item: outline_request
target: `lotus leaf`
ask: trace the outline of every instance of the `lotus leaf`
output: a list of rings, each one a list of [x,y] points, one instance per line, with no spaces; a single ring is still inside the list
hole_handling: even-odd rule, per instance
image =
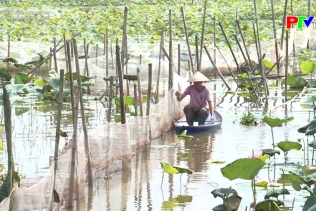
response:
[[[206,163],[210,163],[211,165],[211,163],[218,164],[223,164],[227,162],[224,160],[214,159],[210,159],[206,161]]]
[[[255,207],[255,211],[268,211],[266,210],[273,211],[279,211],[280,209],[276,202],[273,200],[268,199],[268,200],[261,201],[257,203]]]
[[[80,75],[80,81],[83,83],[89,81],[91,79],[95,78],[95,76],[86,76]],[[64,78],[68,81],[70,80],[70,75],[68,72],[66,73]],[[77,73],[72,73],[72,78],[73,80],[77,80]]]
[[[300,133],[305,133],[307,129],[311,123],[308,123],[308,124],[304,126],[299,128],[298,131]]]
[[[221,171],[224,177],[228,178],[229,180],[233,180],[238,178],[247,180],[251,180],[256,176],[259,171],[265,164],[265,162],[260,159],[256,158],[241,158],[229,164],[222,168],[221,167]]]
[[[8,71],[4,68],[0,68],[0,78],[6,81],[10,81],[12,77]]]
[[[172,167],[178,170],[178,173],[183,174],[181,173],[193,174],[193,171],[187,168],[180,167],[174,166]]]
[[[17,91],[22,89],[27,88],[27,85],[23,84],[8,84],[7,86],[6,84],[6,89],[9,90],[13,90]]]
[[[301,189],[307,190],[313,197],[316,197],[315,193],[313,189],[307,186],[305,186]]]
[[[230,195],[238,195],[237,191],[236,190],[231,188],[231,187],[227,188],[222,188],[214,189],[211,193],[213,194],[214,198],[219,197],[223,199],[229,196]]]
[[[4,57],[3,62],[11,62],[15,64],[19,62],[15,59],[10,57],[6,57],[8,58],[5,58]]]
[[[307,200],[306,200],[304,205],[302,211],[315,211],[316,209],[316,197],[314,195],[310,195],[312,196],[309,196]]]
[[[314,150],[316,147],[316,141],[311,141],[313,142],[308,143],[308,146],[313,148]]]
[[[172,209],[172,210],[176,207],[178,206],[178,202],[172,199],[171,200],[165,201],[162,202],[162,208],[165,209]]]
[[[224,204],[220,204],[211,209],[214,211],[227,211],[227,209],[225,205]]]
[[[316,72],[316,63],[312,61],[302,61],[300,64],[300,68],[303,73],[310,74],[314,72],[315,70]]]
[[[304,174],[304,175],[308,176],[306,175],[310,175],[316,172],[316,167],[308,165],[304,165],[306,166],[302,166],[301,169],[303,170]]]
[[[14,64],[14,66],[20,68],[21,70],[32,69],[30,66],[21,64]]]
[[[168,174],[178,174],[179,172],[178,170],[167,163],[165,162],[160,162],[162,168],[164,172],[166,172]]]
[[[270,199],[268,198],[272,197],[278,198],[279,195],[284,194],[290,194],[288,190],[286,189],[278,189],[280,190],[276,190],[268,191],[264,197],[264,199]]]
[[[287,141],[281,141],[283,142],[279,142],[277,145],[283,152],[287,152],[294,149],[295,150],[299,150],[303,147],[302,146],[301,144],[297,142]]]
[[[272,65],[274,64],[269,61],[264,59],[263,62],[265,68],[271,69],[271,67],[273,71],[274,70],[276,69],[276,66]]]
[[[173,198],[173,199],[179,203],[183,203],[192,202],[193,197],[189,195],[180,195]]]
[[[291,117],[289,117],[285,119],[273,118],[266,116],[262,119],[263,122],[267,124],[271,127],[275,127],[280,126],[284,123],[291,121],[295,118]]]
[[[316,132],[316,120],[312,120],[314,121],[311,121],[307,128],[305,132],[305,135],[309,136],[310,135],[314,135]]]
[[[308,84],[308,82],[303,78],[299,76],[293,76],[290,74],[288,74],[287,77],[287,84],[292,88],[302,88]],[[282,84],[285,84],[285,79],[283,79],[282,82]]]
[[[276,154],[279,154],[280,156],[280,151],[279,150],[269,149],[263,149],[262,151],[262,155],[266,155],[273,156]]]
[[[131,81],[137,81],[137,75],[124,75],[123,78],[124,79]]]
[[[60,83],[60,79],[61,78],[57,77],[52,78],[54,77],[48,77],[44,79],[45,83],[46,81],[48,85],[49,84],[54,90],[59,90]]]

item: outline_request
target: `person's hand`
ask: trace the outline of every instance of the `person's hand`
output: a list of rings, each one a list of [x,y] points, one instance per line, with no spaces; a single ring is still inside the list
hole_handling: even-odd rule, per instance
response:
[[[179,91],[177,91],[175,92],[175,96],[176,96],[178,101],[179,101],[180,95],[181,95]]]
[[[215,121],[215,119],[212,115],[211,120],[211,121]]]

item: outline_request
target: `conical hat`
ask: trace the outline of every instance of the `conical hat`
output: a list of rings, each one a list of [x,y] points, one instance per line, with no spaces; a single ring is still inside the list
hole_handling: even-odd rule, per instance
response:
[[[196,71],[188,80],[187,82],[199,82],[210,81],[208,78],[199,71]]]

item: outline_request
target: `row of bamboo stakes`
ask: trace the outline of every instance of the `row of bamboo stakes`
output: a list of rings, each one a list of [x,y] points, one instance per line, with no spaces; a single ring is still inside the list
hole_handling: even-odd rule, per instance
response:
[[[87,129],[84,112],[80,77],[79,58],[75,36],[66,41],[65,36],[57,43],[54,38],[54,46],[47,57],[30,72],[28,76],[32,77],[47,60],[54,58],[54,69],[58,71],[56,53],[64,48],[66,60],[67,72],[72,73],[71,56],[75,58],[75,66],[77,75],[77,79],[73,79],[70,73],[71,105],[73,116],[73,125],[74,125],[71,160],[71,168],[68,194],[65,207],[73,207],[73,194],[76,193],[75,198],[79,199],[78,188],[78,182],[75,173],[76,168],[77,134],[79,107],[80,106],[81,115],[85,141],[85,153],[87,158],[88,186],[93,185],[91,159],[90,154]],[[184,12],[181,6],[181,10],[189,56],[189,72],[200,71],[202,55],[202,48],[204,48],[210,61],[218,74],[228,89],[231,89],[223,76],[216,66],[216,49],[222,55],[215,42],[216,35],[215,31],[215,17],[214,20],[214,59],[212,59],[210,54],[207,49],[203,44],[205,21],[207,4],[207,0],[204,0],[204,12],[202,28],[200,50],[198,47],[198,40],[197,36],[195,37],[196,51],[196,70],[194,67],[186,25]],[[121,114],[121,122],[123,125],[126,121],[124,106],[123,88],[124,68],[127,75],[128,73],[128,67],[125,62],[125,55],[128,55],[126,26],[127,24],[127,7],[124,8],[124,18],[122,44],[122,49],[121,53],[117,41],[116,48],[116,65],[117,71],[120,87]],[[12,148],[11,121],[11,110],[10,103],[4,84],[3,91],[4,113],[6,138],[8,153],[8,177],[11,178],[14,170]],[[172,89],[174,65],[173,63],[172,40],[172,13],[169,9],[169,57],[164,47],[164,35],[162,31],[159,55],[159,61],[156,98],[155,102],[157,103],[159,94],[158,91],[160,67],[160,59],[165,56],[169,61],[169,79],[168,88]],[[54,157],[54,180],[48,207],[48,210],[52,210],[54,198],[54,191],[57,168],[59,144],[59,138],[61,111],[63,101],[62,97],[63,87],[64,70],[59,71],[61,82],[58,103],[55,150]],[[253,24],[254,35],[256,42],[257,53],[266,99],[268,99],[268,92],[266,78],[263,69],[263,62],[264,55],[261,55],[260,40],[256,5],[256,1],[254,0],[255,21]],[[243,41],[245,52],[244,54],[236,36],[234,37],[249,69],[252,70],[250,59],[245,43],[243,35],[239,25],[236,11],[236,23]],[[280,59],[278,52],[274,14],[274,2],[271,1],[273,24],[273,28],[276,52],[276,62],[278,74],[280,69],[279,64]],[[104,50],[103,54],[106,58],[106,76],[108,76],[109,60],[108,50],[109,46],[108,37],[108,29],[104,37]],[[285,93],[285,102],[287,102],[287,83],[288,61],[288,31],[286,31],[286,40]],[[149,64],[148,98],[146,115],[149,115],[151,87],[152,65]],[[218,23],[228,46],[232,54],[238,70],[239,65],[226,35],[220,22]],[[88,53],[88,46],[84,40],[85,68],[85,75],[89,76],[88,61],[87,63]],[[288,0],[285,0],[281,43],[281,47],[283,46],[284,28]],[[137,70],[138,86],[138,93],[141,97],[140,86],[140,69]],[[74,94],[73,84],[73,80],[77,80],[79,91]],[[227,62],[225,61],[234,80],[238,85],[238,82],[231,70]],[[109,122],[111,118],[111,103],[109,103],[109,112],[107,116]],[[8,36],[8,57],[10,57],[10,36]],[[311,0],[308,0],[308,17],[310,14]],[[110,87],[113,86],[114,77],[110,75]],[[137,94],[136,85],[134,83],[134,93],[135,99]],[[180,45],[178,45],[178,56],[180,59]],[[63,41],[64,45],[58,48],[56,47]],[[178,62],[178,72],[180,75],[180,62]],[[12,190],[12,180],[10,179],[10,190]],[[142,105],[139,112],[143,115]],[[111,90],[109,98],[113,97]],[[96,50],[96,58],[98,55],[98,50]],[[291,0],[291,10],[293,14],[292,5]],[[112,65],[114,63],[112,54]],[[135,101],[135,107],[138,106]],[[59,202],[58,207],[62,204]],[[9,68],[9,62],[7,67]]]

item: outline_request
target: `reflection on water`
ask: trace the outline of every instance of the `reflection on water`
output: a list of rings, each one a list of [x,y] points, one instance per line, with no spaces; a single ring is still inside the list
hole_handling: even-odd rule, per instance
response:
[[[240,124],[239,120],[243,112],[248,108],[257,115],[262,115],[262,104],[237,94],[227,94],[224,85],[218,84],[214,93],[218,111],[223,115],[223,121],[222,128],[216,131],[201,133],[196,135],[194,140],[180,143],[175,133],[170,132],[159,138],[152,140],[150,148],[146,151],[137,154],[133,157],[132,168],[128,171],[118,171],[105,176],[94,175],[95,181],[93,187],[87,187],[85,201],[78,201],[75,210],[137,211],[150,210],[210,210],[223,201],[219,198],[214,198],[210,191],[220,187],[226,188],[230,187],[235,188],[243,199],[240,205],[240,210],[245,210],[253,200],[250,184],[250,181],[242,180],[230,181],[222,176],[220,169],[236,159],[250,156],[253,150],[256,154],[261,153],[261,149],[272,148],[272,140],[270,128],[264,124],[248,127]],[[14,132],[16,160],[19,165],[19,171],[31,179],[43,175],[49,163],[48,157],[53,155],[54,143],[54,130],[55,120],[53,111],[45,111],[39,104],[21,115],[22,110],[16,109],[13,127]],[[307,123],[310,119],[309,109],[302,109],[298,99],[290,106],[288,114],[295,117],[294,121],[288,123],[281,127],[274,128],[274,136],[276,142],[288,140],[295,141],[299,138],[306,138],[301,134],[297,134],[297,129]],[[291,194],[285,196],[285,203],[287,207],[291,206],[295,196],[294,210],[300,210],[305,200],[307,193],[294,191],[290,184],[288,174],[282,175],[281,169],[284,165],[283,154],[277,156],[276,177],[274,178],[273,167],[262,169],[256,180],[269,180],[280,183],[284,181]],[[89,128],[93,128],[105,121],[105,110],[99,101],[90,102],[85,102],[87,107],[87,121]],[[191,175],[170,175],[164,174],[160,166],[160,161],[165,161],[172,165],[189,167],[195,172]],[[271,90],[271,107],[281,104],[284,98],[282,92],[276,90],[274,94]],[[289,162],[304,163],[302,152],[289,151]],[[68,113],[63,113],[62,130],[71,131],[71,119]],[[257,201],[263,200],[266,190],[257,186]],[[227,164],[209,164],[205,161],[211,158],[225,160]],[[284,118],[284,111],[281,107],[276,114],[280,118]],[[68,141],[63,139],[61,143],[61,147]],[[29,165],[30,159],[37,159]],[[31,120],[31,124],[27,123]]]

